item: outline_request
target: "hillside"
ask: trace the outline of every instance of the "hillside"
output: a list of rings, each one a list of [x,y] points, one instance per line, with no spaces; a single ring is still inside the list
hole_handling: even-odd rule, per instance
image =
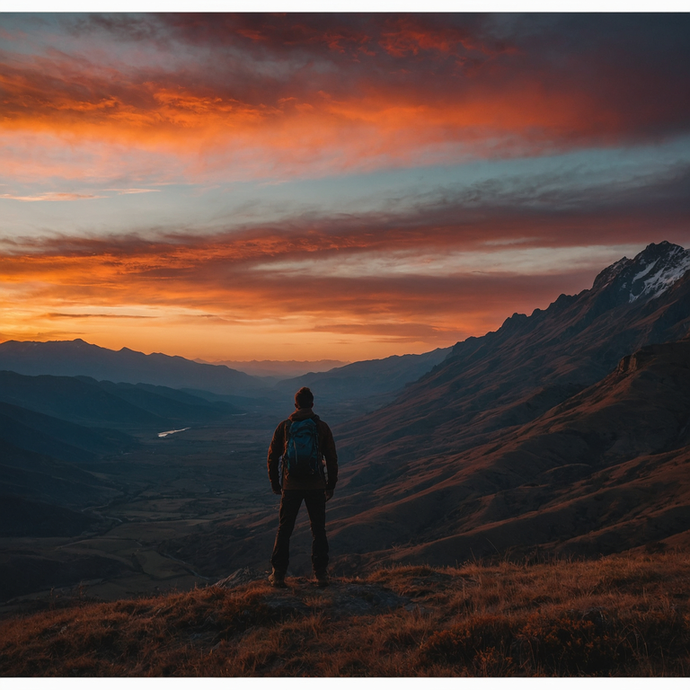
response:
[[[154,353],[149,355],[126,348],[116,351],[90,344],[80,339],[72,341],[30,342],[7,341],[0,344],[0,368],[26,375],[85,376],[101,381],[105,380],[117,383],[144,383],[175,388],[198,388],[221,394],[241,395],[261,391],[264,387],[261,380],[225,366],[199,363],[177,356]]]
[[[531,316],[515,314],[497,331],[456,344],[451,354],[428,374],[405,389],[393,403],[350,426],[346,424],[339,429],[340,442],[358,454],[363,466],[389,460],[397,464],[405,458],[428,452],[454,452],[477,445],[496,430],[527,423],[584,388],[600,380],[616,367],[620,359],[647,345],[678,340],[690,332],[690,252],[668,242],[649,246],[632,260],[624,259],[600,272],[591,289],[574,296],[562,295],[545,310],[535,310]],[[665,288],[660,293],[653,287],[661,285]]]
[[[0,371],[0,401],[63,420],[65,430],[69,429],[69,423],[110,429],[132,431],[149,430],[164,431],[176,425],[199,424],[226,420],[233,415],[239,414],[243,411],[229,403],[220,401],[212,402],[191,394],[165,387],[142,384],[113,383],[109,381],[99,381],[83,376],[28,376],[9,371]],[[102,438],[114,437],[111,446],[120,445],[120,450],[127,450],[126,438],[121,434],[100,431]],[[57,425],[51,423],[50,428],[57,432]]]
[[[453,348],[439,348],[432,351],[417,355],[392,356],[383,359],[359,361],[323,372],[312,372],[295,378],[291,378],[278,383],[275,387],[276,391],[293,395],[301,386],[307,386],[318,392],[320,398],[339,400],[362,401],[367,398],[378,398],[383,399],[402,390],[405,386],[418,379],[444,360]]]
[[[213,586],[162,596],[102,604],[63,595],[52,600],[49,610],[0,621],[0,676],[407,676],[687,676],[690,669],[690,607],[687,590],[690,566],[688,555],[671,554],[651,557],[642,555],[610,558],[593,561],[560,561],[526,565],[503,561],[495,564],[467,563],[455,568],[404,567],[377,570],[364,577],[337,580],[322,591],[303,578],[288,580],[289,590],[273,590],[262,580],[241,572]]]
[[[344,553],[352,553],[356,547],[358,529],[381,530],[377,538],[384,550],[396,546],[394,553],[362,554],[361,559],[374,562],[386,559],[444,564],[475,555],[545,549],[552,553],[589,555],[617,552],[653,543],[690,549],[690,339],[678,343],[650,346],[622,360],[619,367],[605,379],[545,413],[531,423],[496,436],[491,442],[450,457],[427,457],[405,465],[406,486],[400,480],[378,490],[376,506],[361,508],[353,518],[332,521],[333,545]],[[429,481],[428,468],[434,464],[433,482]]]

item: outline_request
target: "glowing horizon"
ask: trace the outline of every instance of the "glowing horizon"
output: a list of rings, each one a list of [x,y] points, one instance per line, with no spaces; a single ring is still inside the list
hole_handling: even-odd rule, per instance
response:
[[[0,264],[1,340],[56,340],[80,338],[111,349],[129,348],[210,360],[358,360],[427,351],[496,329],[510,314],[545,308],[562,293],[579,293],[606,265],[662,239],[690,247],[690,98],[683,87],[690,76],[689,16],[685,15],[453,14],[166,14],[0,14],[0,147]]]

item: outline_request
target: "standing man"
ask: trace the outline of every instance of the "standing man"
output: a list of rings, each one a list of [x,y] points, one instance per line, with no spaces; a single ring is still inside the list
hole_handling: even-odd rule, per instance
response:
[[[268,581],[275,587],[286,587],[285,578],[289,560],[289,542],[300,506],[304,499],[310,520],[312,535],[312,567],[319,587],[328,586],[328,545],[325,527],[325,503],[332,497],[337,480],[338,469],[336,448],[331,430],[312,410],[314,397],[309,388],[303,386],[295,395],[295,411],[276,428],[268,452],[268,472],[273,493],[281,495],[279,525],[271,560],[272,572]],[[282,473],[278,463],[282,458]]]

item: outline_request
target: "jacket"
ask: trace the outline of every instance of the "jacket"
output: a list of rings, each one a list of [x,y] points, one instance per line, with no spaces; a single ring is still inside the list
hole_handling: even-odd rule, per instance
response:
[[[338,469],[336,448],[332,433],[328,425],[316,416],[312,409],[299,409],[292,413],[289,418],[292,422],[312,418],[317,422],[320,455],[325,458],[328,481],[324,476],[323,468],[318,475],[302,479],[297,479],[286,476],[284,464],[281,472],[280,461],[285,452],[286,442],[286,421],[281,422],[276,429],[269,447],[267,463],[269,478],[273,486],[280,484],[284,490],[304,490],[317,489],[334,490],[337,481]]]

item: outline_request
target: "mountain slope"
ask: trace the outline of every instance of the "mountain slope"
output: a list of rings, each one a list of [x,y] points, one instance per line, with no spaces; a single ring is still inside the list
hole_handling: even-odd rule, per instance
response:
[[[442,361],[450,353],[452,348],[439,348],[433,351],[417,355],[392,356],[383,359],[361,361],[332,369],[326,372],[314,372],[280,382],[275,388],[281,391],[286,390],[293,393],[303,386],[318,388],[320,395],[351,398],[372,396],[396,391],[425,374]]]
[[[80,510],[87,506],[105,503],[119,493],[111,483],[94,475],[69,461],[60,461],[53,457],[15,446],[4,440],[0,440],[0,493],[3,502],[9,496]],[[12,529],[24,531],[23,526],[14,524]]]
[[[79,462],[94,460],[97,454],[118,453],[131,449],[136,443],[134,439],[126,434],[112,430],[89,428],[15,405],[0,402],[0,440],[15,446],[71,462]]]
[[[648,344],[682,338],[690,329],[690,252],[665,242],[650,245],[633,260],[623,259],[599,274],[592,288],[574,296],[562,295],[545,310],[536,310],[530,317],[515,314],[497,331],[456,344],[451,354],[428,374],[406,388],[393,403],[369,415],[354,426],[343,425],[338,429],[340,441],[360,458],[363,465],[416,456],[421,452],[453,452],[479,444],[497,430],[526,423],[609,373],[624,356]],[[662,282],[667,288],[660,294],[657,289]]]
[[[76,424],[132,431],[141,430],[165,431],[175,425],[204,424],[224,420],[241,411],[234,406],[224,402],[212,402],[180,391],[149,385],[116,384],[106,381],[99,382],[87,377],[42,376],[27,376],[8,371],[0,371],[0,401],[19,406]],[[115,434],[114,444],[125,440]],[[108,437],[109,432],[103,432],[104,437]]]
[[[680,342],[646,347],[622,361],[614,373],[516,430],[506,430],[488,443],[449,457],[426,457],[405,466],[405,477],[377,489],[377,503],[331,524],[333,548],[343,553],[356,551],[363,530],[374,533],[381,549],[399,548],[384,555],[395,560],[437,563],[460,561],[470,556],[538,547],[564,553],[593,554],[620,551],[659,541],[690,548],[690,339]],[[384,553],[368,554],[361,558],[380,562]],[[362,507],[362,498],[353,496]]]
[[[194,388],[207,390],[221,394],[244,394],[261,390],[265,387],[260,380],[222,365],[201,364],[181,357],[155,353],[148,355],[125,348],[115,351],[87,343],[80,339],[72,341],[32,342],[8,341],[0,344],[0,368],[27,375],[86,376],[96,379],[127,383],[145,383],[176,388]]]

